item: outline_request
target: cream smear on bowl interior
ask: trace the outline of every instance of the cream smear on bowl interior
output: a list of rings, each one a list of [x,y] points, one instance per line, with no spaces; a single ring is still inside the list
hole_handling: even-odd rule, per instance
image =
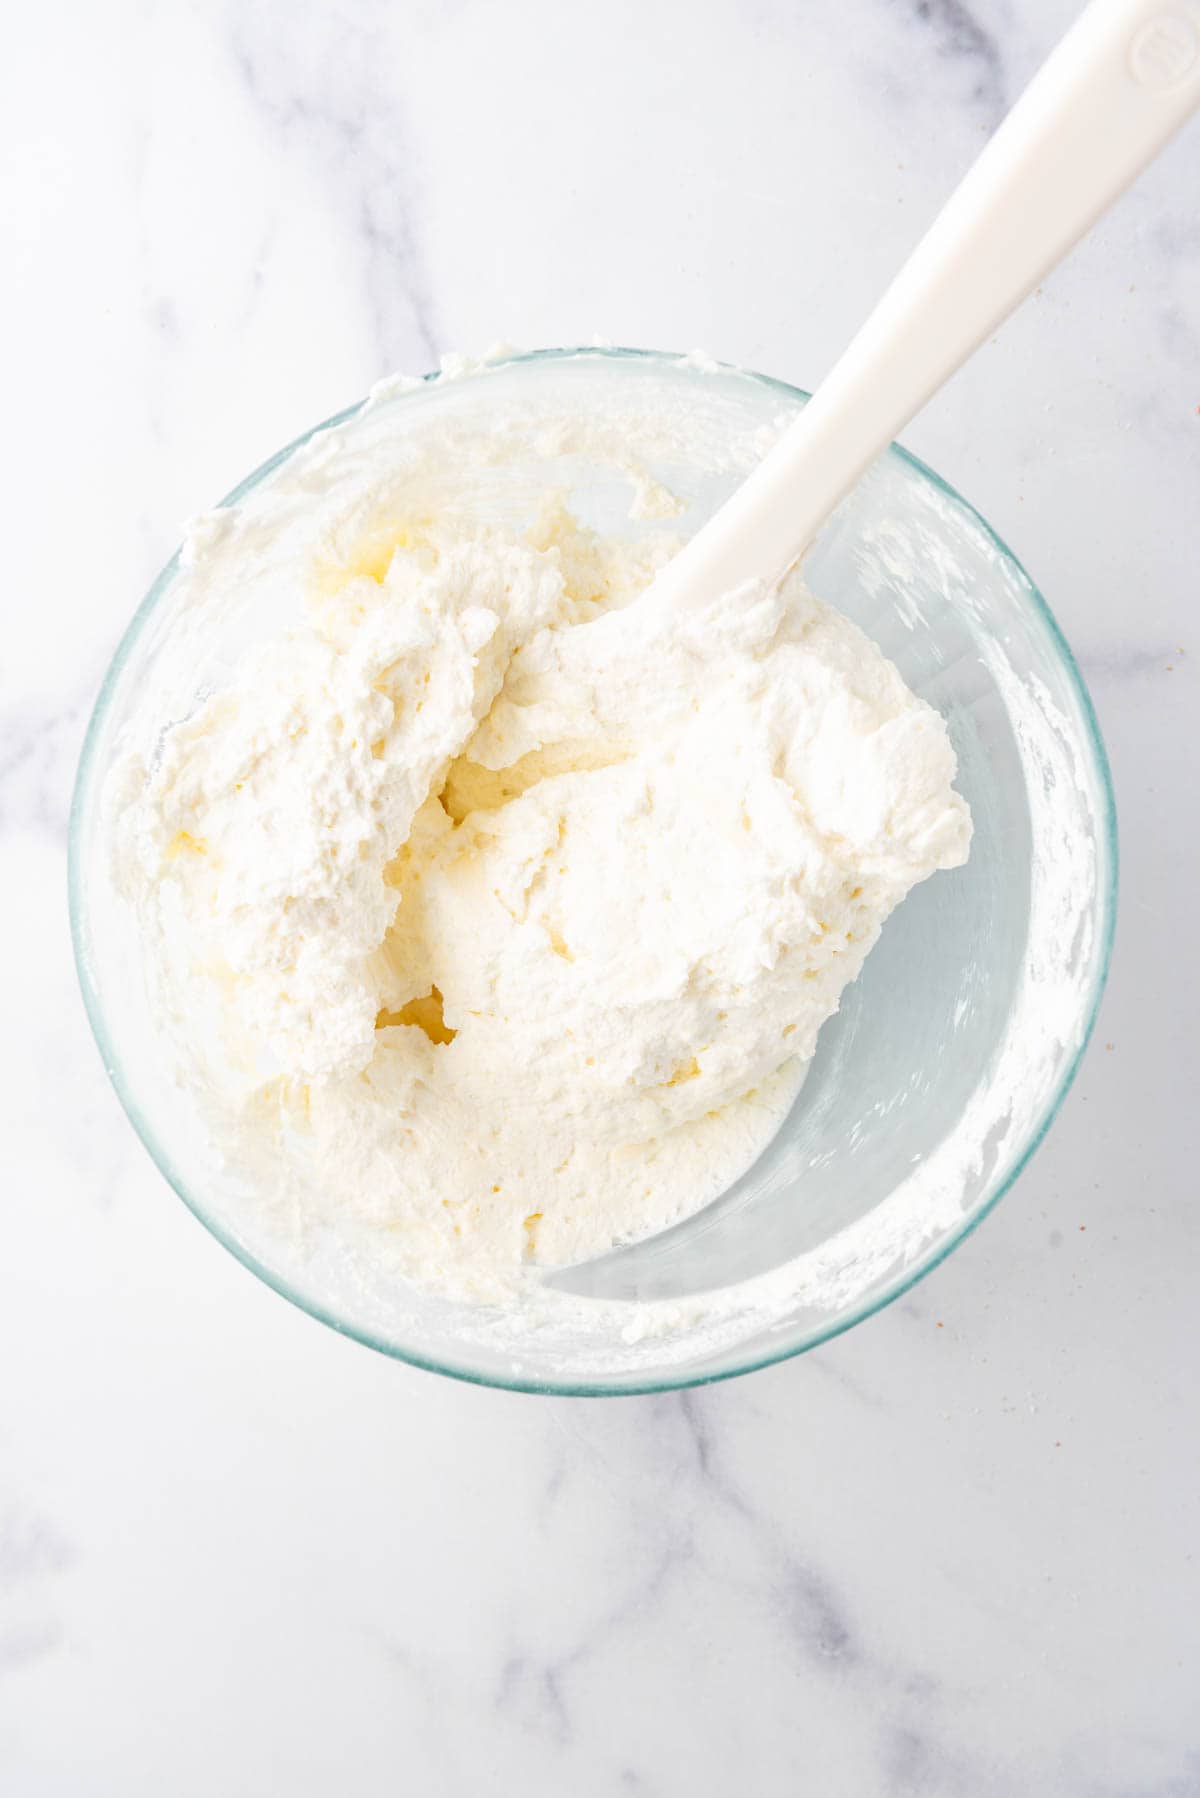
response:
[[[753,469],[804,401],[792,388],[697,359],[592,349],[453,366],[428,382],[396,381],[275,458],[194,525],[124,637],[91,720],[71,819],[71,913],[85,1002],[123,1105],[166,1176],[212,1231],[274,1287],[337,1327],[402,1358],[484,1381],[542,1391],[631,1391],[722,1376],[812,1345],[893,1297],[954,1244],[1012,1181],[1062,1097],[1094,1014],[1111,936],[1112,804],[1088,698],[1040,596],[975,513],[899,450],[888,452],[831,521],[785,595],[746,591],[681,627],[644,596],[655,572]],[[885,909],[916,883],[869,951]]]

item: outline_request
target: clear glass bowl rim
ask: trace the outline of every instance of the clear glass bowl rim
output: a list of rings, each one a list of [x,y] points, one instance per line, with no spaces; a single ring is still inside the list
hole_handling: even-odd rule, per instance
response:
[[[1100,797],[1099,834],[1098,930],[1083,1028],[1077,1049],[1063,1066],[1042,1113],[1008,1175],[993,1194],[905,1270],[835,1321],[715,1371],[690,1372],[684,1365],[657,1378],[621,1383],[503,1377],[404,1348],[348,1321],[290,1284],[243,1245],[191,1195],[139,1106],[118,1059],[85,950],[85,879],[81,833],[90,798],[95,751],[124,665],[178,570],[178,550],[156,577],[121,638],[101,684],[84,739],[73,792],[68,831],[68,896],[71,934],[77,972],[87,1016],[107,1073],[124,1111],[159,1171],[194,1216],[239,1262],[282,1297],[332,1329],[403,1363],[479,1386],[547,1396],[590,1397],[645,1395],[715,1383],[771,1366],[818,1347],[874,1315],[916,1285],[970,1235],[1010,1189],[1050,1129],[1073,1082],[1093,1032],[1110,965],[1116,915],[1118,844],[1115,798],[1109,764],[1094,706],[1073,654],[1044,597],[1011,550],[975,508],[931,468],[897,442],[888,450],[974,520],[1002,558],[1015,568],[1028,588],[1030,609],[1042,627],[1076,697]],[[616,346],[577,346],[517,352],[490,360],[482,371],[521,364],[588,359],[653,363],[677,373],[689,359],[676,353]],[[218,509],[236,504],[316,434],[353,419],[364,402],[360,400],[314,426],[263,462],[219,501]],[[811,394],[782,380],[728,364],[715,364],[714,370],[756,383],[792,401],[807,402]],[[428,383],[440,378],[435,370],[423,378]]]

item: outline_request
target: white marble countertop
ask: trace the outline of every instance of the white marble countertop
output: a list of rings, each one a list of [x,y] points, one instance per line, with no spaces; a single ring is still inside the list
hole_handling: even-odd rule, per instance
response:
[[[246,1275],[169,1194],[118,1109],[85,1026],[67,946],[63,863],[69,788],[86,714],[119,630],[191,513],[280,444],[393,368],[423,371],[444,348],[613,341],[711,352],[811,386],[1064,23],[1075,0],[620,0],[576,9],[551,0],[312,0],[304,5],[53,0],[13,21],[3,70],[5,627],[0,652],[0,1070],[4,1120],[0,1415],[0,1791],[12,1798],[382,1794],[927,1795],[1179,1798],[1199,1792],[1196,1343],[1197,691],[1196,566],[1200,551],[1200,126],[1193,126],[906,438],[981,508],[1038,579],[1082,660],[1112,753],[1122,821],[1123,900],[1114,970],[1095,1042],[1049,1141],[986,1225],[904,1301],[810,1357],[716,1388],[655,1399],[553,1402],[471,1389],[384,1361],[312,1322]]]

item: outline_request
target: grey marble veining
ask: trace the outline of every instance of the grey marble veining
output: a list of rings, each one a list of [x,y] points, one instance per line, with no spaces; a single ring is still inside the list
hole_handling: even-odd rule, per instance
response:
[[[994,129],[1008,110],[1015,96],[1009,94],[1002,38],[981,21],[981,17],[958,0],[915,0],[913,11],[917,19],[929,27],[935,38],[939,55],[962,62],[970,71],[969,99],[989,129]]]
[[[359,280],[369,308],[371,350],[377,367],[387,369],[411,363],[414,355],[435,367],[443,348],[432,293],[419,251],[420,189],[412,179],[416,156],[405,129],[403,112],[387,79],[389,42],[381,32],[382,12],[356,18],[314,9],[296,30],[290,17],[268,6],[260,10],[231,9],[228,20],[235,61],[250,103],[286,160],[303,159],[328,193],[335,209],[344,216],[348,241],[360,260]],[[270,251],[269,240],[263,243],[263,263]]]
[[[906,434],[1009,540],[1053,605],[1090,681],[1112,757],[1122,823],[1123,907],[1112,979],[1092,1049],[1049,1140],[989,1222],[902,1303],[808,1358],[711,1390],[616,1402],[535,1401],[458,1386],[385,1362],[300,1316],[237,1267],[171,1196],[121,1116],[84,1023],[68,952],[63,854],[74,762],[106,658],[189,513],[213,501],[261,458],[396,366],[419,371],[445,350],[608,339],[713,353],[812,386],[1074,10],[1071,0],[613,0],[602,6],[316,0],[308,5],[59,0],[14,22],[0,79],[0,185],[6,220],[5,632],[0,648],[0,1022],[5,1248],[0,1271],[0,1792],[19,1798],[434,1792],[970,1798],[1184,1798],[1200,1790],[1195,1301],[1200,1239],[1195,1170],[1197,556],[1200,549],[1200,126],[1182,138]]]

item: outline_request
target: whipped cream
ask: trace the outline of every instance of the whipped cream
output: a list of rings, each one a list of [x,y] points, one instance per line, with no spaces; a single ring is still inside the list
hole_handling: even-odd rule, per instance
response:
[[[250,577],[275,597],[277,618],[185,719],[157,718],[153,744],[126,757],[114,796],[121,886],[137,908],[167,1034],[227,1159],[336,1221],[372,1230],[402,1274],[455,1298],[504,1299],[545,1268],[582,1260],[681,1220],[727,1188],[761,1153],[792,1105],[818,1037],[891,912],[916,882],[966,859],[971,828],[945,726],[859,629],[791,578],[777,591],[749,585],[686,617],[662,606],[651,585],[671,541],[583,527],[551,490],[512,525],[481,522],[451,476],[382,481],[370,454],[324,456],[312,445],[289,511],[214,515],[188,536],[192,611],[227,614]],[[670,493],[637,477],[632,516],[668,515]]]

